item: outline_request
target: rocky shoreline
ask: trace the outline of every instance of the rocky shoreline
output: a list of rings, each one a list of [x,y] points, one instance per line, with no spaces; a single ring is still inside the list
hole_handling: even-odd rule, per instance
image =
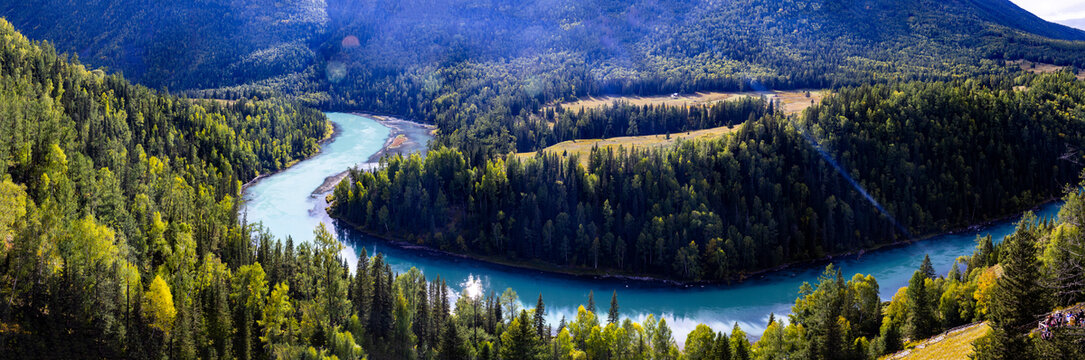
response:
[[[387,139],[382,149],[370,156],[367,162],[372,163],[376,163],[386,155],[394,155],[396,154],[405,156],[417,152],[424,156],[428,147],[428,143],[436,130],[435,126],[410,121],[392,117],[361,113],[353,113],[351,114],[370,118],[387,127],[391,130]]]
[[[381,149],[369,157],[365,162],[365,166],[375,166],[385,155],[401,155],[405,156],[416,152],[424,155],[428,147],[428,143],[436,129],[434,126],[391,117],[362,113],[352,112],[351,114],[369,118],[390,129],[389,135]],[[311,192],[311,196],[315,197],[327,194],[348,175],[349,171],[345,171],[326,177],[323,183]]]

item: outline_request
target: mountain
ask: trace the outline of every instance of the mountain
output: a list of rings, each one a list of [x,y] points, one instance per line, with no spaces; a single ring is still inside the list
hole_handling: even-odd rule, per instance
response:
[[[259,77],[262,72],[269,71],[276,74],[299,71],[311,64],[313,55],[306,40],[323,31],[328,21],[322,1],[207,1],[185,0],[180,1],[56,0],[29,0],[0,4],[0,16],[6,17],[21,32],[33,39],[53,41],[59,50],[79,55],[85,63],[123,72],[129,78],[154,87],[189,88],[211,87],[238,82],[237,75],[246,78]]]
[[[842,73],[838,67],[870,60],[910,66],[911,58],[895,59],[880,51],[884,49],[939,58],[955,57],[1009,37],[1030,35],[1059,40],[1085,40],[1085,32],[1042,20],[1006,0],[895,1],[883,0],[732,0],[692,0],[590,1],[552,0],[519,1],[497,0],[325,0],[181,0],[168,3],[112,0],[31,0],[0,5],[0,13],[31,38],[53,41],[60,50],[77,54],[88,64],[108,67],[149,86],[181,89],[210,88],[254,82],[289,74],[303,74],[316,82],[340,72],[339,64],[400,70],[466,60],[475,62],[504,61],[558,54],[562,60],[583,62],[601,70],[597,77],[635,79],[657,72],[727,71],[756,75],[804,76],[807,71]],[[968,64],[979,58],[999,58],[1002,54],[990,49],[965,56]],[[1063,63],[1085,61],[1069,56],[1059,58]],[[724,66],[719,69],[707,68],[705,62]]]
[[[976,15],[981,19],[990,23],[1025,32],[1060,40],[1085,40],[1085,32],[1063,24],[1058,24],[1046,21],[1020,7],[1008,0],[958,0],[963,6],[964,10],[968,10],[969,4],[977,10]]]
[[[968,322],[989,321],[992,331],[974,344],[979,360],[1002,356],[1082,358],[1079,333],[1037,314],[1083,301],[1085,195],[1065,185],[1081,174],[1085,142],[1085,83],[1069,72],[1030,75],[1004,61],[1020,59],[1081,66],[1085,45],[1077,31],[1043,22],[1004,2],[940,1],[584,1],[405,1],[33,0],[0,4],[0,12],[26,31],[85,58],[91,69],[45,42],[31,41],[0,18],[0,235],[0,348],[1,358],[476,359],[611,358],[876,358],[921,338]],[[433,150],[425,157],[394,157],[370,172],[353,171],[331,196],[332,213],[369,231],[466,254],[607,272],[723,280],[794,261],[819,259],[1004,217],[1069,191],[1057,220],[1039,222],[1027,213],[1001,244],[987,235],[942,278],[927,260],[887,303],[873,275],[851,277],[830,264],[815,285],[804,282],[785,325],[771,314],[762,339],[752,345],[738,323],[727,333],[699,324],[680,349],[666,320],[627,309],[622,319],[615,291],[606,325],[595,314],[594,295],[553,331],[548,322],[568,308],[552,303],[547,317],[541,293],[534,309],[522,309],[514,289],[478,297],[449,294],[448,278],[413,270],[397,274],[381,254],[358,256],[354,274],[340,256],[344,248],[322,223],[309,239],[280,241],[238,213],[242,183],[315,155],[332,130],[321,111],[278,98],[281,94],[315,105],[397,113],[438,124]],[[575,113],[554,104],[588,95],[823,86],[832,94],[797,118],[782,114],[765,98],[681,108],[622,103]],[[521,160],[508,152],[544,148],[548,141],[619,132],[684,131],[745,120],[741,127],[715,140],[678,141],[674,148],[592,150],[585,165],[554,153]],[[216,100],[193,99],[152,88],[170,88]],[[1030,336],[1037,318],[1055,327]],[[99,67],[122,71],[145,87]]]

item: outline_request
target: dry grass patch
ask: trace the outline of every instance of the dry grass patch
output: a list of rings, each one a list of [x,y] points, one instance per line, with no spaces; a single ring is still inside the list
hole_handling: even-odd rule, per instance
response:
[[[206,98],[190,98],[189,100],[194,103],[198,104],[202,102],[208,102],[215,103],[219,105],[227,106],[231,106],[235,104],[237,100],[218,99]]]
[[[933,360],[967,359],[973,351],[973,342],[987,333],[990,328],[987,323],[983,322],[951,330],[928,339],[921,342],[911,349],[902,351],[885,357],[882,359]]]
[[[387,148],[392,149],[398,148],[409,139],[406,136],[402,134],[398,134],[393,140],[391,144]]]
[[[612,148],[616,149],[620,146],[624,148],[639,148],[668,147],[672,146],[680,139],[689,140],[714,139],[737,130],[740,125],[722,127],[679,133],[670,134],[669,140],[667,134],[618,137],[603,139],[585,139],[565,141],[546,148],[541,151],[567,156],[579,155],[579,159],[582,164],[587,164],[590,153],[593,148]],[[535,156],[536,152],[528,152],[515,154],[521,159]]]
[[[1064,70],[1067,67],[1044,63],[1032,62],[1025,60],[1016,60],[1009,63],[1018,65],[1021,70],[1038,74],[1052,73]],[[1085,80],[1085,69],[1076,73],[1078,80]]]
[[[772,91],[767,93],[751,92],[700,92],[689,94],[668,95],[643,97],[639,96],[614,96],[590,97],[573,102],[565,103],[558,105],[568,111],[576,111],[606,106],[618,101],[624,101],[636,106],[653,105],[663,105],[675,107],[685,107],[703,105],[708,105],[723,101],[737,100],[747,97],[758,97],[763,95],[769,98],[779,98],[785,113],[790,114],[798,113],[813,104],[821,101],[824,96],[830,92],[826,90],[791,90],[789,91]]]

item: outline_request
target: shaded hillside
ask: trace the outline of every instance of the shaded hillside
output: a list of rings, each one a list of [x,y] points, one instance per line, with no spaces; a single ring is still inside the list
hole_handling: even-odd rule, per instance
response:
[[[808,71],[841,73],[841,67],[869,60],[911,63],[882,52],[955,57],[973,66],[977,57],[992,55],[970,53],[994,28],[996,33],[1019,32],[1063,40],[1084,40],[1085,32],[1041,20],[1006,0],[820,1],[695,1],[681,0],[603,1],[476,1],[454,0],[426,1],[292,0],[288,1],[242,0],[182,1],[154,3],[101,0],[73,2],[68,0],[33,0],[0,5],[0,12],[31,38],[54,41],[60,50],[79,54],[89,65],[111,67],[146,85],[179,88],[205,88],[244,83],[302,71],[315,64],[315,75],[326,71],[327,59],[365,67],[399,69],[461,61],[488,62],[556,53],[604,70],[604,77],[628,78],[698,66],[704,70],[808,77]],[[720,69],[705,68],[712,63],[734,65]]]
[[[100,0],[77,8],[57,0],[39,0],[27,6],[0,5],[0,12],[37,38],[53,39],[62,50],[77,51],[92,65],[106,65],[152,87],[186,88],[189,95],[232,99],[286,95],[327,110],[361,110],[391,114],[435,124],[441,129],[435,143],[459,148],[474,160],[512,151],[534,151],[553,144],[556,136],[543,109],[557,102],[604,94],[649,95],[706,91],[744,91],[752,89],[827,88],[907,81],[949,80],[1019,71],[1003,61],[1020,59],[1085,68],[1085,40],[1085,32],[1045,22],[1004,0],[854,0],[754,0],[520,1],[447,0],[209,1],[181,0],[161,9],[145,3]]]
[[[104,0],[29,0],[0,3],[0,15],[5,17],[31,39],[52,41],[60,51],[78,54],[88,64],[122,72],[129,78],[153,87],[188,88],[206,88],[238,83],[265,76],[300,71],[311,65],[313,57],[307,39],[323,31],[327,21],[322,1],[310,0],[283,2],[266,1],[190,0],[160,2]]]

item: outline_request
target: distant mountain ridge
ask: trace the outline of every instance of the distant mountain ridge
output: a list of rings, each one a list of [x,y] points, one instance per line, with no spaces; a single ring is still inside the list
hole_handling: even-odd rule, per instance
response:
[[[0,13],[30,38],[53,41],[59,50],[79,54],[83,62],[121,72],[133,80],[156,88],[199,89],[252,83],[292,74],[324,83],[331,63],[347,63],[347,68],[403,70],[459,62],[507,61],[555,54],[597,70],[597,78],[643,78],[645,72],[744,72],[748,78],[771,74],[800,79],[831,72],[839,78],[855,77],[840,66],[862,68],[867,59],[887,64],[914,77],[933,72],[942,57],[973,66],[982,58],[1006,58],[1036,53],[1034,61],[1083,62],[1085,51],[1075,41],[1085,41],[1085,31],[1045,21],[1006,0],[811,0],[641,0],[637,1],[503,0],[181,0],[166,2],[107,0],[30,0],[0,4]],[[1022,52],[1016,48],[1017,38],[1027,38],[1031,48]],[[1047,39],[1072,41],[1069,45]]]
[[[985,20],[1011,28],[1046,37],[1063,40],[1085,40],[1085,31],[1063,24],[1049,22],[1025,10],[1008,0],[957,0],[973,6],[981,11],[980,17]]]

